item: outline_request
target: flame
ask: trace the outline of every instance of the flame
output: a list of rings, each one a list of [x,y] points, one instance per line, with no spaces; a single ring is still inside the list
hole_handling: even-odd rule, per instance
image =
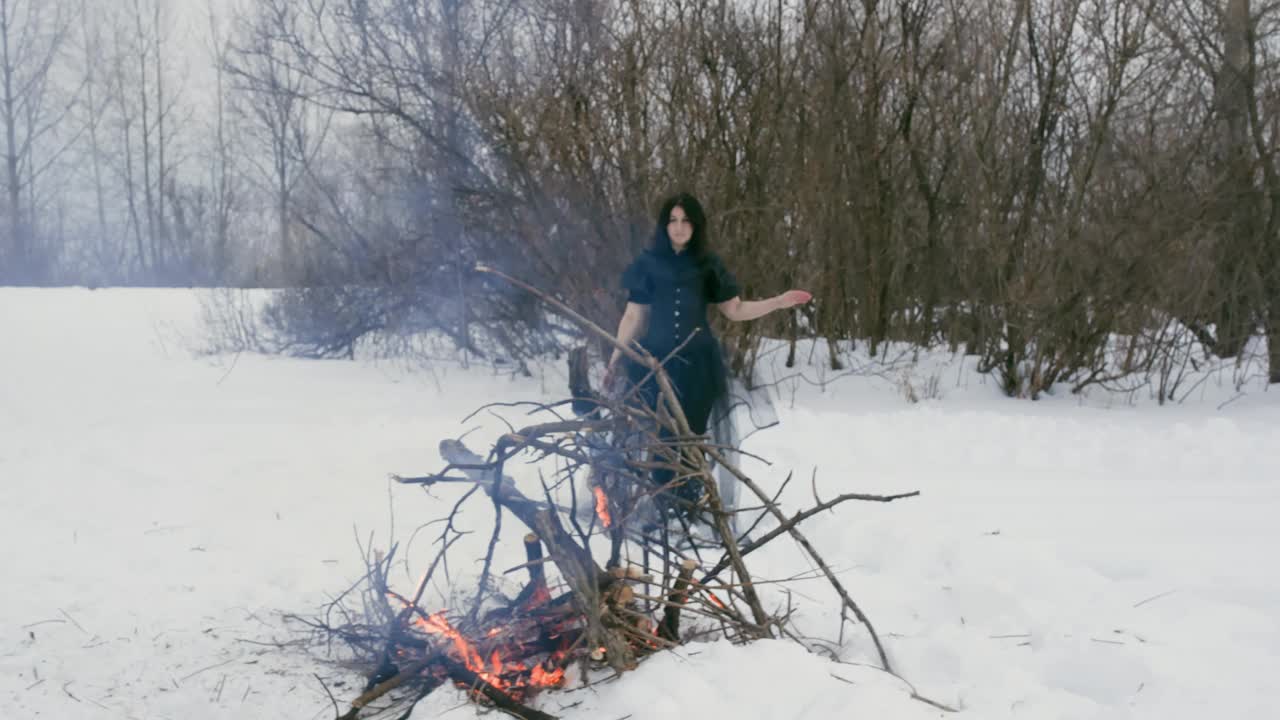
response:
[[[602,487],[596,486],[592,488],[596,499],[596,505],[595,510],[605,528],[609,528],[612,523],[611,517],[607,505],[607,497]]]
[[[498,686],[498,678],[491,673],[474,646],[445,619],[443,611],[432,614],[425,619],[419,618],[417,622],[422,628],[431,633],[443,636],[451,641],[466,667],[491,684]]]
[[[530,677],[530,683],[535,686],[542,687],[550,687],[558,685],[563,681],[565,672],[563,668],[558,668],[553,671],[547,672],[540,663],[534,667]]]
[[[433,614],[424,619],[418,616],[414,622],[427,632],[445,637],[452,642],[454,648],[464,665],[481,679],[498,689],[508,691],[525,687],[552,687],[560,684],[564,677],[563,667],[548,672],[541,664],[535,665],[526,682],[520,678],[509,679],[502,676],[517,673],[521,674],[529,668],[521,662],[505,662],[500,649],[493,650],[487,663],[473,644],[450,624],[442,611]],[[490,638],[500,632],[496,627],[487,633]]]
[[[724,610],[728,610],[727,606],[712,592],[708,589],[706,593],[714,604],[720,608]]]

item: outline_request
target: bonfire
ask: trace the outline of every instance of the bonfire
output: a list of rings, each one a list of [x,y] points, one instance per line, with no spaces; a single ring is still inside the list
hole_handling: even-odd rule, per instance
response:
[[[894,672],[873,625],[801,529],[804,520],[850,500],[886,502],[916,495],[843,494],[789,515],[761,487],[729,460],[729,450],[691,433],[664,370],[663,361],[624,347],[623,352],[652,371],[662,393],[655,409],[626,396],[594,393],[586,379],[586,348],[570,355],[570,386],[573,397],[560,403],[529,408],[549,420],[506,433],[483,457],[453,438],[439,443],[444,469],[426,476],[393,476],[401,483],[427,487],[459,482],[472,488],[449,512],[437,555],[410,596],[395,592],[386,579],[396,549],[372,558],[363,583],[364,612],[343,611],[341,624],[325,617],[312,624],[327,636],[344,642],[360,662],[368,682],[339,720],[409,713],[417,702],[445,684],[460,687],[476,702],[528,720],[553,717],[527,705],[537,692],[566,686],[575,665],[581,683],[602,672],[618,677],[650,656],[713,633],[739,643],[773,637],[796,637],[788,627],[789,612],[767,612],[746,559],[769,542],[785,537],[797,542],[843,603],[840,635],[849,621],[861,627],[875,647],[884,670]],[[459,536],[451,521],[466,503],[478,498],[493,503],[496,521],[477,585],[461,605],[446,609],[422,607],[425,590]],[[542,482],[538,498],[527,496],[503,470],[508,463],[556,458],[558,472]],[[493,564],[503,520],[509,514],[524,526],[525,563],[498,571]],[[757,501],[752,508],[725,508],[713,476],[717,465]],[[563,305],[512,278],[481,268],[533,293],[594,336],[612,342],[613,337]],[[650,482],[653,469],[674,470],[675,482],[694,482],[702,489],[691,498]],[[523,587],[510,598],[499,591],[498,576],[524,575]],[[753,534],[768,519],[770,529]]]

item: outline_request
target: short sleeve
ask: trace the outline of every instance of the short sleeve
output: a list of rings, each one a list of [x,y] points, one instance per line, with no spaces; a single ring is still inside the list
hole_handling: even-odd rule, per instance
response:
[[[653,300],[654,289],[651,274],[647,271],[642,256],[633,261],[625,270],[622,276],[622,284],[624,289],[628,291],[628,302],[646,305],[651,304]]]
[[[741,289],[736,279],[724,264],[719,257],[713,255],[709,264],[708,291],[708,300],[715,304],[725,302],[741,295]]]

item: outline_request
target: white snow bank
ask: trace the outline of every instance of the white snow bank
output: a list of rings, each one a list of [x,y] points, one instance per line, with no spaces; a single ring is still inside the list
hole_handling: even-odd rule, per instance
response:
[[[486,400],[555,398],[565,385],[559,366],[530,379],[444,364],[415,374],[384,364],[261,357],[197,357],[196,294],[180,290],[0,290],[0,572],[0,703],[12,717],[84,718],[332,717],[332,707],[312,673],[336,678],[335,670],[265,643],[289,638],[278,613],[312,614],[363,571],[356,540],[382,547],[401,541],[400,581],[411,586],[432,554],[435,531],[414,532],[457,495],[389,485],[387,474],[438,470],[437,441],[482,426],[467,442],[482,449],[502,425],[485,415],[462,426],[460,419]],[[843,377],[822,388],[793,378],[775,387],[781,425],[751,437],[746,448],[774,462],[746,466],[769,491],[796,473],[782,501],[791,510],[842,492],[922,491],[921,497],[886,505],[845,505],[805,526],[885,639],[893,662],[920,694],[982,718],[1258,718],[1271,716],[1280,693],[1280,576],[1270,569],[1280,540],[1280,402],[1272,391],[1237,399],[1231,382],[1205,382],[1199,397],[1165,408],[1121,398],[1057,396],[1035,403],[1005,400],[963,360],[932,354],[906,373],[917,381],[938,375],[938,398],[914,405],[903,399],[901,370]],[[728,716],[745,718],[938,717],[941,711],[914,699],[905,682],[871,668],[876,656],[863,631],[849,627],[838,664],[786,642],[696,644],[651,660],[622,680],[540,697],[541,709],[568,718]],[[820,644],[837,638],[839,605],[821,579],[793,583],[798,628]],[[801,553],[781,541],[750,558],[761,577],[787,577],[811,569]],[[436,692],[414,717],[464,717],[475,712],[453,692]],[[465,518],[487,542],[485,502]],[[777,586],[767,586],[770,603],[787,602]],[[359,689],[349,684],[334,691],[347,700]],[[810,380],[824,374],[816,364],[804,366]]]

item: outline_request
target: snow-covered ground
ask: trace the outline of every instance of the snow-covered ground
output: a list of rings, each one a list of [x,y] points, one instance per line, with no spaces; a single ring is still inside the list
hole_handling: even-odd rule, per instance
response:
[[[293,638],[280,613],[311,614],[363,572],[359,546],[401,544],[397,579],[410,588],[432,556],[433,529],[417,531],[456,495],[393,485],[387,473],[428,473],[441,467],[435,444],[479,426],[466,442],[483,450],[502,424],[490,416],[459,422],[483,401],[554,398],[566,386],[560,366],[547,366],[533,379],[445,362],[414,373],[387,363],[301,360],[257,355],[202,357],[197,292],[178,290],[0,289],[0,706],[10,718],[327,718],[335,713],[314,673],[332,681],[340,671],[272,644]],[[1051,397],[1036,403],[1006,400],[964,361],[938,355],[914,370],[850,375],[820,386],[795,378],[776,386],[780,425],[750,437],[746,448],[773,462],[746,466],[769,489],[794,470],[798,478],[782,498],[789,508],[812,505],[814,472],[818,493],[922,491],[921,497],[888,505],[846,505],[806,526],[885,639],[896,667],[920,694],[979,718],[1274,718],[1280,695],[1280,520],[1280,395],[1255,386],[1242,398],[1229,383],[1210,377],[1185,404],[1161,407],[1129,396]],[[864,633],[850,629],[838,664],[780,640],[738,648],[722,642],[691,646],[652,659],[621,680],[539,697],[539,708],[565,718],[736,717],[740,718],[939,717],[942,711],[914,699],[905,682],[873,669],[875,654]],[[836,639],[838,605],[822,580],[792,584],[799,629],[817,641]],[[778,541],[750,559],[759,576],[783,578],[809,569],[798,551]],[[454,692],[438,690],[413,717],[468,717],[477,712]],[[484,544],[490,519],[482,501],[464,517]],[[907,403],[905,378],[929,401]],[[516,542],[502,560],[521,561]],[[479,557],[460,544],[454,558]],[[356,694],[350,677],[338,700]]]

